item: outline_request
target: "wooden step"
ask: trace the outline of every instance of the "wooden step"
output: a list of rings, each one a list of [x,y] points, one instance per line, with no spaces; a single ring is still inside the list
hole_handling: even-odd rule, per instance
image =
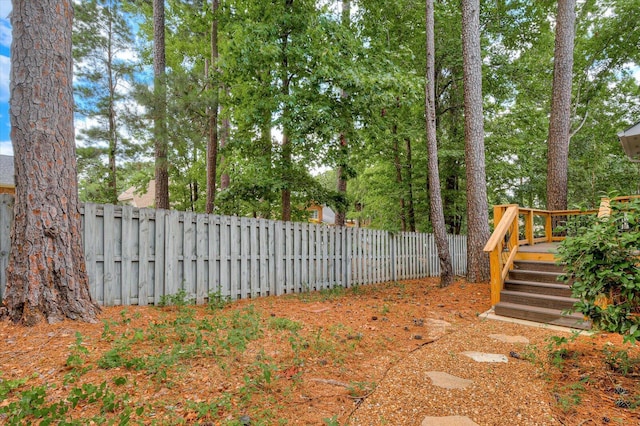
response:
[[[549,262],[528,260],[515,260],[514,263],[514,268],[518,269],[530,270],[563,273],[563,265],[558,265],[553,262]]]
[[[556,309],[561,311],[570,309],[579,300],[569,297],[548,295],[544,294],[539,294],[516,291],[503,290],[501,293],[501,302],[546,308],[552,309]]]
[[[555,296],[567,297],[571,297],[572,293],[571,292],[570,286],[560,283],[555,283],[555,284],[532,281],[525,281],[508,279],[504,282],[504,290],[515,291]]]
[[[522,319],[549,324],[580,329],[590,329],[591,325],[590,321],[585,321],[583,316],[577,312],[570,315],[563,315],[560,310],[545,308],[534,306],[528,306],[510,303],[501,302],[495,305],[494,311],[496,315]]]
[[[514,269],[509,271],[509,279],[520,281],[531,281],[549,283],[558,283],[558,277],[563,274],[557,272],[553,272],[533,270],[518,269]]]

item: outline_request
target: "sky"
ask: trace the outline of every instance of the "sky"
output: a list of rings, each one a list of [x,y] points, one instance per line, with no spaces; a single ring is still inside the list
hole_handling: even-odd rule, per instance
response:
[[[13,151],[10,140],[10,134],[9,116],[8,112],[9,108],[9,89],[10,57],[11,29],[8,17],[12,9],[11,0],[0,0],[0,154],[8,154],[12,155]]]

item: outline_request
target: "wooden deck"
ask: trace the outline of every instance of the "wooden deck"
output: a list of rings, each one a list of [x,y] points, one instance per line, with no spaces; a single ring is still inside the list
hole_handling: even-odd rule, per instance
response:
[[[518,247],[518,251],[515,257],[516,260],[531,261],[538,261],[555,262],[556,260],[557,249],[560,243],[558,242],[546,242],[532,245],[522,245]]]

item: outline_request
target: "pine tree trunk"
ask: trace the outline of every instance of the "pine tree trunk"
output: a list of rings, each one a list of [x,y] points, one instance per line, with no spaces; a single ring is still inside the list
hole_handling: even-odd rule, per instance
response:
[[[11,86],[10,117],[15,158],[16,198],[11,250],[7,272],[7,283],[5,299],[6,312],[12,320],[31,326],[45,319],[50,323],[68,319],[95,322],[100,309],[93,301],[90,294],[81,237],[81,224],[78,201],[73,116],[72,61],[71,41],[73,12],[71,0],[14,0],[12,16],[13,38],[11,50]]]
[[[568,159],[570,132],[571,100],[573,59],[573,52],[575,33],[574,29],[576,17],[575,10],[576,0],[559,1],[557,13],[554,58],[554,67],[551,108],[549,125],[547,167],[547,210],[567,210],[568,176]]]
[[[341,197],[343,202],[338,205],[335,217],[335,226],[345,226],[346,222],[346,214],[347,208],[346,199],[347,185],[346,170],[348,159],[348,142],[345,131],[340,134],[340,164],[337,171],[337,192]],[[351,7],[350,0],[342,0],[342,14],[341,18],[343,26],[347,29],[350,27],[350,17]],[[344,99],[348,96],[346,90],[341,90],[341,98]]]
[[[207,149],[207,184],[206,213],[210,214],[213,213],[215,203],[217,172],[218,140],[218,114],[219,102],[218,69],[218,20],[217,15],[219,7],[219,0],[212,0],[212,7],[213,18],[211,26],[211,71],[215,76],[213,79],[207,72],[207,78],[211,80],[212,101],[210,106],[209,115],[209,137]]]
[[[154,88],[156,95],[154,132],[155,144],[155,207],[159,209],[169,209],[168,175],[168,162],[167,155],[168,147],[166,127],[166,74],[165,69],[166,65],[165,54],[165,17],[164,0],[153,0],[154,40]]]
[[[290,115],[289,107],[285,106],[282,113],[283,118],[282,157],[282,174],[281,178],[284,186],[281,192],[281,221],[291,221],[291,179],[292,155],[292,150],[291,141],[289,137]],[[288,62],[288,50],[289,34],[286,30],[282,35],[282,62],[281,60],[282,74],[281,78],[283,99],[287,99],[290,94],[290,77]],[[290,14],[293,6],[293,0],[285,0],[285,10],[288,16]]]
[[[465,160],[466,164],[468,233],[467,246],[467,279],[471,282],[487,281],[489,277],[489,259],[483,249],[489,237],[488,205],[487,201],[484,144],[483,109],[482,100],[482,65],[480,41],[480,27],[479,20],[480,4],[479,0],[462,0],[462,32],[464,84],[465,138]]]
[[[454,279],[451,256],[447,239],[440,184],[437,140],[436,129],[435,96],[435,77],[434,4],[434,0],[426,0],[426,84],[425,101],[426,133],[428,156],[428,186],[430,202],[430,213],[440,264],[440,287],[446,287],[452,284]]]

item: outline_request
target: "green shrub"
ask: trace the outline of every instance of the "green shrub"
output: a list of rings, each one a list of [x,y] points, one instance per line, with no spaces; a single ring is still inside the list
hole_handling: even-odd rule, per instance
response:
[[[565,264],[566,274],[561,278],[566,281],[573,280],[572,289],[573,296],[579,300],[572,309],[580,312],[592,320],[595,327],[601,330],[618,333],[624,336],[625,341],[635,342],[640,336],[640,270],[639,266],[640,230],[640,199],[635,199],[628,202],[611,201],[611,215],[607,218],[596,219],[589,223],[583,222],[574,228],[575,233],[564,240],[559,249],[560,261]]]

